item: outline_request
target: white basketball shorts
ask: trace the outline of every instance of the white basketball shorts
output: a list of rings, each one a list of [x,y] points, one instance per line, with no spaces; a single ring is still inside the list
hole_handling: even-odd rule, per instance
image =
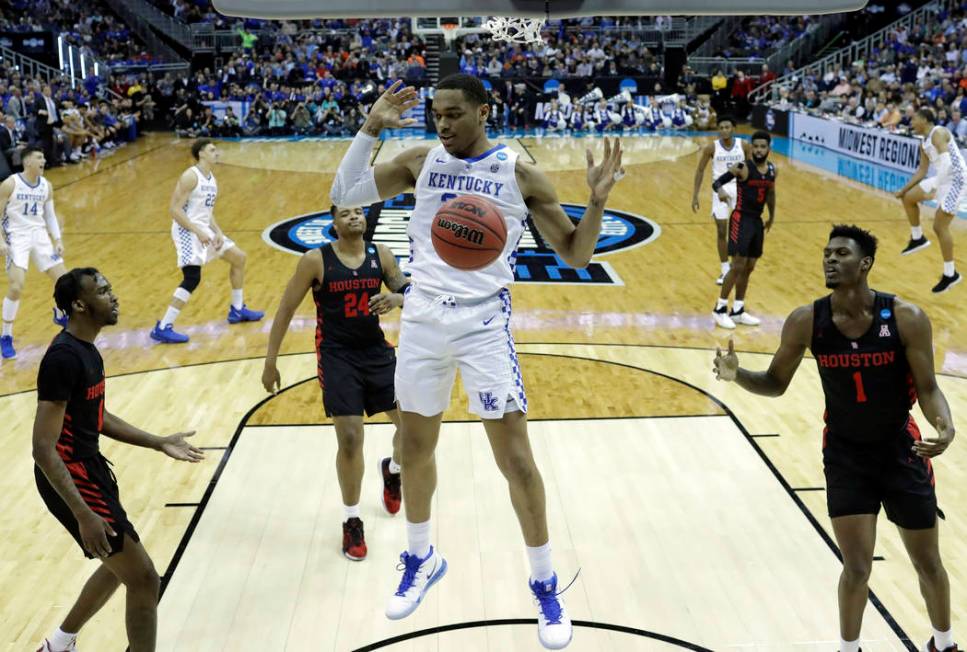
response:
[[[967,183],[962,174],[952,173],[941,180],[936,176],[930,177],[921,181],[919,186],[928,197],[936,200],[939,208],[949,214],[956,215],[962,202],[967,194]]]
[[[723,202],[718,196],[716,192],[712,191],[712,215],[715,220],[729,220],[735,207],[737,195],[737,185],[733,183],[729,183],[722,188],[729,197],[729,202]]]
[[[177,256],[177,264],[180,269],[186,266],[202,266],[220,257],[229,249],[235,246],[234,242],[226,236],[221,247],[217,249],[213,246],[204,246],[194,233],[173,222],[171,232]],[[206,228],[209,235],[214,236],[213,232]]]
[[[485,419],[500,419],[505,413],[517,410],[527,413],[527,403],[519,362],[510,328],[511,304],[510,291],[505,288],[497,295],[476,303],[460,304],[451,296],[433,296],[422,292],[415,286],[407,294],[402,312],[395,378],[396,397],[401,410],[431,416],[443,413],[448,406],[455,375],[459,368],[467,394],[469,411]]]
[[[6,259],[6,268],[8,271],[11,265],[28,270],[30,258],[42,273],[63,262],[62,257],[56,253],[48,233],[45,228],[37,228],[27,231],[10,233],[4,232],[3,236],[8,248]]]

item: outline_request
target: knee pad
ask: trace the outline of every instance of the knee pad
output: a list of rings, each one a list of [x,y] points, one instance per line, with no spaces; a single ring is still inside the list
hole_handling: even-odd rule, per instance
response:
[[[190,293],[196,289],[200,283],[201,279],[201,267],[194,265],[182,267],[182,270],[184,278],[179,287],[183,288]]]

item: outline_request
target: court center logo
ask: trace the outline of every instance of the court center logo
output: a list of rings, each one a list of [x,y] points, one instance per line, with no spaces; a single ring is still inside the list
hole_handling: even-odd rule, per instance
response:
[[[515,271],[515,280],[522,283],[623,285],[624,283],[610,264],[598,257],[650,243],[660,235],[661,230],[658,224],[642,216],[622,211],[606,209],[603,216],[602,229],[594,254],[595,258],[585,269],[573,269],[557,256],[544,240],[528,218],[517,251]],[[367,223],[366,239],[388,246],[400,261],[405,272],[410,250],[407,228],[414,205],[414,195],[405,193],[366,209]],[[274,224],[264,230],[263,239],[271,246],[292,253],[301,254],[337,239],[329,210],[290,218]],[[585,205],[561,204],[564,211],[573,222],[578,223],[585,210]]]

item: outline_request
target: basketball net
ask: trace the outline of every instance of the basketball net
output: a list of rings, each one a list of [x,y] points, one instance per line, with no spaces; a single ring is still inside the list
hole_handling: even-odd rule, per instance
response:
[[[493,40],[499,42],[507,42],[527,44],[536,46],[545,44],[541,32],[546,22],[546,18],[539,19],[511,17],[492,16],[483,26],[489,31]]]
[[[457,36],[457,30],[458,24],[454,23],[443,23],[442,25],[444,41],[448,50],[452,50],[452,45]]]

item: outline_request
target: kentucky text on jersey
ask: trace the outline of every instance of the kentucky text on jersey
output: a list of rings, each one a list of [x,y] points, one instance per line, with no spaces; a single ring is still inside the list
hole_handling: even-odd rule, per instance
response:
[[[340,292],[352,290],[369,289],[378,289],[382,282],[381,278],[359,278],[359,279],[328,281],[327,288],[327,292]]]
[[[895,363],[895,351],[883,351],[885,352],[818,355],[816,358],[820,367],[838,368],[853,367],[857,368],[864,367],[877,367],[891,365]]]
[[[427,184],[429,187],[464,192],[471,192],[499,197],[504,184],[472,175],[453,175],[441,172],[429,172]]]
[[[20,192],[14,196],[14,201],[23,201],[46,202],[47,198],[47,192],[30,193]]]

